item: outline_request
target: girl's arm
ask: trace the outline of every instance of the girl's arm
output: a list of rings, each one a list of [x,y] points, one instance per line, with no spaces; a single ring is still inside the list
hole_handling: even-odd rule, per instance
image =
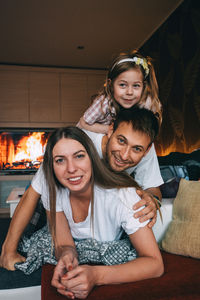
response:
[[[111,266],[89,266],[87,265],[79,266],[66,274],[67,275],[62,278],[62,282],[68,291],[72,292],[75,297],[80,298],[86,298],[91,290],[95,285],[118,284],[127,282],[131,282],[162,276],[164,269],[162,258],[153,234],[151,229],[146,226],[141,228],[135,233],[129,236],[131,241],[135,248],[139,256],[138,258],[132,261],[128,262],[124,264]],[[59,290],[60,294],[67,295],[67,292],[63,290]]]
[[[0,260],[0,266],[1,266],[9,270],[15,270],[14,264],[18,262],[24,262],[26,259],[17,252],[18,243],[27,225],[30,221],[35,209],[40,196],[34,189],[30,186],[24,194],[21,199],[15,210],[6,238],[3,245]]]
[[[90,125],[87,123],[85,121],[83,117],[81,117],[77,126],[80,128],[90,131],[98,133],[107,134],[109,126],[110,125],[99,124],[101,123],[95,123],[91,125]]]

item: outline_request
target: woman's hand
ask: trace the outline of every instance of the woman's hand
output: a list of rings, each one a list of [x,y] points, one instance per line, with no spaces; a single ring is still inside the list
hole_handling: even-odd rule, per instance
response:
[[[139,218],[139,221],[142,222],[147,221],[145,220],[150,220],[149,224],[148,222],[148,227],[151,229],[156,222],[157,218],[157,206],[155,202],[156,201],[153,196],[152,193],[145,191],[141,190],[137,190],[137,194],[141,197],[141,200],[134,205],[133,208],[135,210],[139,209],[140,207],[145,206],[143,209],[135,213],[134,216],[135,218]]]
[[[72,299],[76,298],[81,299],[85,299],[95,285],[96,281],[96,277],[95,266],[83,265],[81,265],[68,272],[64,275],[62,276],[61,281],[62,285],[65,286],[65,290],[61,289],[62,290],[58,289],[58,290],[61,294],[66,296]]]
[[[26,258],[21,255],[17,252],[13,252],[5,251],[2,247],[2,252],[0,258],[0,267],[2,267],[8,270],[14,271],[15,269],[16,271],[15,266],[14,268],[15,263],[21,263],[26,261]]]
[[[62,260],[65,265],[67,270],[71,269],[77,266],[78,264],[78,257],[77,250],[76,252],[75,246],[67,245],[65,246],[58,246],[56,249],[56,255],[57,259]]]
[[[70,271],[78,266],[78,256],[76,250],[73,246],[64,246],[62,247],[58,247],[56,251],[58,256],[60,256],[58,263],[55,268],[53,276],[51,283],[54,287],[56,287],[58,291],[65,291],[65,287],[61,282],[62,277]],[[65,295],[73,299],[73,293],[68,293],[68,296],[66,293]]]

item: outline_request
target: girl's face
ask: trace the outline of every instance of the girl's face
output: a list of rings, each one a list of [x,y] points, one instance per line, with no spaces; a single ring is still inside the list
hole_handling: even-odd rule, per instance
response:
[[[143,75],[140,69],[138,68],[132,68],[127,71],[123,72],[114,80],[113,87],[113,94],[114,98],[122,107],[126,108],[130,108],[134,105],[138,103],[140,101],[142,94],[144,85],[143,80]]]
[[[53,166],[55,175],[60,183],[65,187],[69,189],[71,193],[80,193],[88,191],[91,186],[91,177],[92,171],[91,162],[89,157],[85,149],[82,144],[75,140],[68,138],[63,138],[57,142],[53,149]]]

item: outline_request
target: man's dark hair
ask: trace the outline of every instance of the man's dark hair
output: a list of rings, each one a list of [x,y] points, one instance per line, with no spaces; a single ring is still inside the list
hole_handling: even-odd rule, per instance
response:
[[[133,130],[141,132],[146,134],[150,137],[151,141],[152,144],[158,135],[159,131],[159,124],[158,120],[152,111],[148,110],[144,108],[140,108],[135,106],[133,108],[129,109],[121,109],[113,123],[113,132],[115,131],[122,122],[131,123]]]

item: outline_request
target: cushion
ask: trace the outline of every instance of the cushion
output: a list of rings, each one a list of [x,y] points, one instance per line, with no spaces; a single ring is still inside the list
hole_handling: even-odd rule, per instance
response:
[[[161,164],[160,169],[161,175],[163,179],[164,182],[167,182],[172,179],[176,177],[188,179],[189,180],[188,172],[186,166],[180,165],[166,165],[162,166]]]
[[[165,182],[160,186],[160,190],[162,195],[162,198],[175,198],[177,194],[178,190],[181,177],[175,177],[169,180],[170,181]]]
[[[173,205],[173,217],[165,236],[161,244],[162,249],[168,252],[181,255],[188,256],[195,258],[200,258],[200,216],[199,218],[200,211],[200,182],[196,181],[188,181],[184,179],[181,179],[178,192]]]
[[[198,162],[193,160],[189,160],[184,163],[185,167],[186,166],[188,173],[190,181],[191,180],[195,181],[200,180],[200,162]]]

